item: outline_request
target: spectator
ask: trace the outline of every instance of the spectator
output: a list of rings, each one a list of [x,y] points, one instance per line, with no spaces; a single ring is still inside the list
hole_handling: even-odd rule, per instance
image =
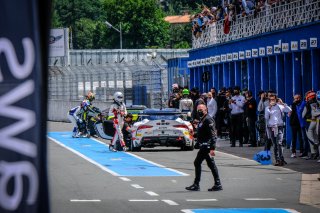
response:
[[[234,89],[234,96],[230,99],[229,103],[229,107],[231,110],[231,121],[230,119],[231,124],[230,135],[231,143],[231,147],[235,147],[236,138],[240,139],[239,140],[239,146],[242,147],[243,145],[243,137],[242,130],[243,118],[243,114],[244,110],[243,110],[245,99],[241,94],[240,96],[240,89],[237,85]]]
[[[256,135],[256,126],[255,126],[257,118],[257,113],[256,115],[257,109],[257,103],[255,99],[252,95],[252,93],[249,89],[246,93],[246,100],[244,108],[246,121],[249,133],[250,148],[251,147],[255,147],[257,146]]]
[[[207,103],[208,113],[214,120],[216,115],[217,109],[217,103],[215,99],[214,100],[213,96],[211,92],[208,92],[207,95]]]
[[[200,118],[199,117],[197,113],[197,106],[200,104],[204,104],[205,106],[205,104],[204,100],[200,97],[200,93],[198,88],[197,87],[193,87],[195,88],[192,88],[190,92],[191,92],[191,99],[192,99],[194,104],[193,105],[192,117],[195,122],[199,121]]]
[[[217,96],[217,106],[218,110],[216,114],[217,132],[218,137],[221,137],[221,131],[224,126],[225,126],[224,123],[225,112],[224,111],[224,104],[226,100],[226,88],[222,87],[224,88],[221,88]]]
[[[300,153],[303,153],[303,145],[302,132],[301,130],[299,118],[297,108],[298,105],[301,104],[301,95],[297,94],[293,97],[294,100],[291,106],[293,112],[289,113],[290,119],[290,125],[292,132],[292,139],[291,150],[292,152],[291,157],[294,158],[296,157],[296,146],[297,138],[299,139],[300,145]]]
[[[306,130],[307,124],[305,118],[304,120],[302,114],[304,109],[306,105],[306,101],[304,99],[303,101],[301,95],[300,98],[301,100],[296,103],[296,109],[297,115],[299,119],[300,127],[301,129],[302,141],[300,141],[300,153],[299,157],[307,157],[310,150],[308,139],[306,134]]]
[[[269,105],[265,110],[265,117],[267,125],[267,132],[268,138],[272,141],[274,148],[274,153],[275,159],[276,161],[275,166],[282,166],[286,163],[284,159],[283,152],[284,147],[283,140],[283,130],[284,128],[283,113],[287,113],[292,111],[290,107],[283,103],[283,101],[279,98],[277,98],[275,94],[273,94],[269,96]]]

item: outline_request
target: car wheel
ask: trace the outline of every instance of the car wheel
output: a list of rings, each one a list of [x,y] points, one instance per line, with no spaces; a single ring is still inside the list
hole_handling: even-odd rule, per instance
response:
[[[141,151],[141,147],[132,147],[132,151]]]
[[[194,150],[194,140],[191,145],[192,146],[188,146],[184,145],[181,147],[181,150],[187,151],[191,151]]]

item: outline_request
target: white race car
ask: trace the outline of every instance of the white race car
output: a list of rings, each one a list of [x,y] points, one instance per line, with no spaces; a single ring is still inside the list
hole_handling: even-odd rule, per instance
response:
[[[175,147],[181,147],[182,150],[194,150],[193,125],[188,121],[183,120],[181,117],[183,117],[181,113],[178,109],[169,108],[167,109],[145,109],[139,116],[139,121],[135,123],[133,127],[135,131],[134,131],[133,135],[131,149],[138,151],[143,147],[154,147],[158,146]]]

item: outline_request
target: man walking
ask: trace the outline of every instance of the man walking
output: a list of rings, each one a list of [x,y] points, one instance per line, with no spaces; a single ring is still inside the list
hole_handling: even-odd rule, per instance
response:
[[[222,190],[222,186],[220,180],[217,168],[213,157],[216,143],[216,134],[215,123],[212,117],[208,116],[207,108],[204,104],[200,104],[197,108],[197,112],[200,118],[198,126],[197,143],[195,144],[195,148],[199,148],[197,155],[194,162],[195,170],[195,178],[194,183],[190,186],[185,188],[191,191],[199,191],[201,186],[199,186],[201,175],[201,165],[204,159],[207,163],[207,164],[211,171],[214,178],[214,186],[207,191],[217,191]]]

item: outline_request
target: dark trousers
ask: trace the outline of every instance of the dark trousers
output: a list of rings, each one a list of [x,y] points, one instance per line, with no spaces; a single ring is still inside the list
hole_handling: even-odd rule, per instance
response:
[[[291,126],[292,134],[292,142],[291,146],[292,148],[292,153],[296,153],[296,149],[297,139],[298,138],[300,145],[300,153],[303,153],[304,151],[304,145],[302,135],[301,127],[299,126]]]
[[[217,125],[216,126],[217,131],[217,135],[220,137],[222,133],[222,130],[225,125],[224,122],[224,118],[225,112],[222,110],[218,110],[216,116],[215,120]]]
[[[309,151],[310,151],[310,147],[308,146],[310,146],[306,132],[306,127],[301,127],[302,142],[300,143],[303,143],[303,152],[300,151],[300,153],[301,153],[306,156],[307,156]]]
[[[243,122],[243,113],[238,113],[240,114],[231,114],[230,123],[230,139],[233,146],[235,145],[235,142],[238,137],[239,141],[240,145],[244,144],[243,143],[243,128],[242,130]]]
[[[207,164],[211,171],[214,178],[215,185],[219,185],[221,184],[219,176],[217,167],[213,158],[209,155],[210,151],[208,148],[200,148],[194,161],[195,171],[195,178],[194,183],[198,185],[199,185],[201,177],[201,165],[204,159],[205,161],[206,159]]]
[[[256,134],[256,119],[254,116],[253,118],[251,117],[246,118],[248,119],[248,122],[249,136],[250,139],[249,140],[251,145],[255,146],[257,145]]]
[[[284,161],[283,150],[284,150],[283,137],[283,130],[284,130],[282,126],[280,126],[279,125],[277,134],[276,135],[274,131],[271,130],[273,129],[272,127],[268,127],[270,135],[270,138],[274,147],[274,154],[276,161]]]
[[[244,116],[242,120],[243,122],[242,126],[242,130],[243,140],[245,144],[246,142],[246,145],[249,141],[250,134],[249,129],[248,122],[247,124],[246,120]]]

